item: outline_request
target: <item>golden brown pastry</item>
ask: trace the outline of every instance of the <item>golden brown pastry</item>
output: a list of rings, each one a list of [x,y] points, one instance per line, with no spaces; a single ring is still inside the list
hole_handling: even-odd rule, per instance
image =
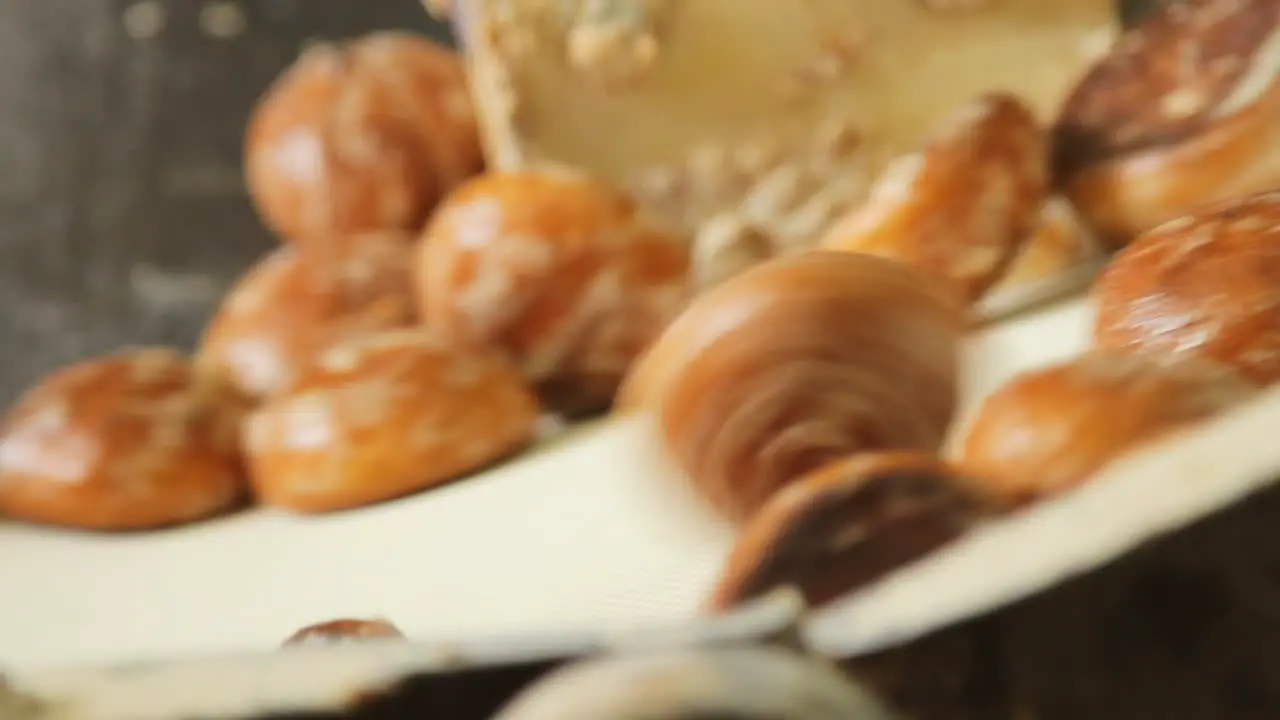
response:
[[[426,489],[491,464],[532,440],[539,407],[515,367],[497,351],[458,347],[417,329],[385,332],[331,347],[303,368],[289,390],[275,397],[254,412],[246,423],[243,441],[255,491],[264,503],[300,512],[323,512],[365,505]]]
[[[411,279],[412,241],[405,233],[394,231],[359,235],[341,252],[312,256],[288,245],[275,249],[248,270],[231,289],[206,328],[201,341],[199,357],[245,395],[260,400],[285,388],[301,365],[331,345],[371,333],[409,326],[416,318]]]
[[[246,407],[244,400],[209,377],[197,372],[184,356],[167,349],[146,347],[88,360],[54,372],[22,396],[6,418],[0,436],[0,514],[21,520],[82,529],[108,531],[138,530],[179,524],[219,513],[240,501],[248,493],[235,437]]]
[[[1120,39],[1109,55],[1085,76],[1063,107],[1055,132],[1055,161],[1057,181],[1093,227],[1110,243],[1117,246],[1202,204],[1280,186],[1280,4],[1272,0],[1189,0],[1168,3]]]
[[[962,297],[971,302],[981,296],[999,277],[1034,226],[1047,189],[1047,146],[1044,132],[1030,110],[1009,95],[988,95],[966,106],[951,117],[921,151],[895,160],[873,187],[867,203],[836,224],[821,242],[825,248],[873,254],[911,264],[953,283]]]
[[[620,381],[632,363],[682,307],[687,295],[689,259],[684,241],[651,224],[625,195],[585,176],[560,170],[540,170],[515,173],[489,173],[470,181],[448,197],[426,231],[420,251],[418,294],[421,312],[428,325],[446,337],[465,342],[491,345],[509,352],[554,409],[573,415],[608,408]]]
[[[1252,396],[1257,388],[1227,367],[1193,357],[1148,358],[1098,350],[1065,363],[1025,373],[992,394],[980,405],[961,447],[960,460],[962,470],[986,481],[993,494],[1014,504],[1071,490],[1083,483],[1107,463],[1137,445],[1224,410]]]
[[[955,406],[959,344],[967,317],[951,293],[914,268],[874,256],[846,252],[815,251],[765,263],[730,279],[700,296],[675,320],[635,369],[622,394],[624,408],[642,408],[656,417],[667,447],[699,490],[730,518],[743,521],[781,488],[824,463],[863,450],[898,449],[937,450],[950,423]]]
[[[929,454],[899,453],[865,453],[819,468],[777,492],[743,527],[707,605],[709,610],[721,611],[785,585],[800,589],[810,606],[818,606],[868,584],[951,541],[993,514],[998,507],[983,494],[981,482],[961,477],[956,471]]]
[[[1094,338],[1098,346],[1159,356],[1189,354],[1210,358],[1232,366],[1263,385],[1280,379],[1280,191],[1225,202],[1155,229],[1122,251],[1099,278],[1093,291],[1098,307]]]
[[[245,170],[250,195],[266,224],[285,240],[322,246],[355,233],[374,230],[418,230],[440,197],[482,167],[481,150],[462,61],[452,51],[425,38],[405,33],[382,32],[342,42],[318,44],[310,48],[266,91],[254,110],[246,131]]]

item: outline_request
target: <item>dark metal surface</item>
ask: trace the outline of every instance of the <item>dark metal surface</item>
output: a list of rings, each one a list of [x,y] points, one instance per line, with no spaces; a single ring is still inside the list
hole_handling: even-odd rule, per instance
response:
[[[160,343],[190,347],[226,285],[273,242],[254,217],[241,184],[240,164],[242,127],[257,96],[308,40],[351,36],[374,29],[403,28],[443,35],[415,0],[4,0],[0,5],[0,268],[0,405],[5,405],[39,376],[57,366],[127,344]]]

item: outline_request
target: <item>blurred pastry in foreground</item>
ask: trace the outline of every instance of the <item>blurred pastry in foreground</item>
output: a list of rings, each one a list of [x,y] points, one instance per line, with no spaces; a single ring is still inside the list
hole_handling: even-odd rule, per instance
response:
[[[981,482],[966,478],[932,456],[908,453],[871,453],[837,461],[805,475],[775,494],[743,527],[708,603],[709,610],[720,611],[787,585],[800,589],[810,606],[818,606],[867,585],[955,539],[997,512],[998,506],[986,496]]]
[[[418,231],[439,198],[482,166],[481,148],[462,61],[453,51],[424,37],[398,32],[381,32],[353,39],[312,45],[263,93],[248,123],[245,142],[245,174],[250,195],[265,224],[285,240],[318,247],[356,233],[380,230]]]
[[[525,686],[492,720],[863,720],[894,720],[899,717],[863,688],[851,682],[841,668],[826,659],[773,644],[724,643],[702,647],[655,648],[645,652],[607,653],[559,667]]]
[[[284,389],[302,365],[329,346],[367,334],[409,326],[416,318],[411,279],[412,237],[402,232],[364,233],[353,238],[341,252],[315,256],[288,245],[277,248],[253,265],[232,287],[204,331],[199,350],[200,361],[217,371],[244,395],[261,400]]]
[[[1180,354],[1202,356],[1231,365],[1260,384],[1280,380],[1280,192],[1270,192],[1224,202],[1166,224],[1142,236],[1118,254],[1098,280],[1093,292],[1098,308],[1094,336],[1100,347],[1144,353],[1158,357]]]
[[[1045,197],[1047,182],[1047,147],[1044,133],[1031,111],[1013,96],[991,94],[970,103],[949,118],[918,152],[896,159],[874,185],[867,203],[831,227],[821,244],[828,249],[873,254],[910,264],[951,283],[965,301],[974,303],[1001,275],[1033,228]]]
[[[446,199],[424,234],[418,258],[417,292],[422,318],[436,333],[459,342],[491,346],[509,353],[551,408],[572,416],[607,408],[628,368],[682,308],[690,290],[688,241],[653,222],[623,193],[577,172],[549,168],[517,173],[487,173],[467,182]]]
[[[1165,3],[1136,28],[1125,33],[1109,55],[1087,74],[1064,105],[1054,133],[1057,182],[1105,241],[1121,246],[1143,232],[1183,215],[1202,204],[1280,186],[1280,4],[1272,0],[1190,0]]]
[[[820,466],[856,452],[892,449],[937,451],[951,422],[957,398],[959,347],[968,317],[951,293],[914,268],[875,256],[831,251],[812,251],[758,265],[704,292],[670,325],[629,376],[621,396],[622,406],[652,414],[669,451],[695,487],[730,520],[744,521],[780,489]]]
[[[236,504],[248,494],[237,443],[237,432],[247,406],[244,400],[215,379],[197,371],[184,356],[164,348],[142,348],[91,359],[51,373],[23,395],[5,419],[0,434],[0,515],[32,522],[101,531],[139,530],[179,524],[219,513]]]
[[[1255,395],[1257,388],[1226,366],[1193,357],[1150,358],[1108,351],[1095,351],[1070,361],[1020,375],[985,399],[971,420],[960,450],[960,470],[986,482],[991,493],[1009,503],[1021,503],[1067,491],[1085,482],[1110,461],[1139,444],[1217,414]]]

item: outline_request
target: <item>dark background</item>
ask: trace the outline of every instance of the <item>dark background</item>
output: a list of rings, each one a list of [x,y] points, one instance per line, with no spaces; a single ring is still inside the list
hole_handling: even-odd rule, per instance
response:
[[[54,367],[125,345],[157,343],[191,347],[221,294],[240,272],[274,242],[256,220],[243,189],[240,167],[243,126],[257,97],[309,40],[352,36],[375,29],[412,29],[445,36],[414,0],[0,0],[0,407]]]

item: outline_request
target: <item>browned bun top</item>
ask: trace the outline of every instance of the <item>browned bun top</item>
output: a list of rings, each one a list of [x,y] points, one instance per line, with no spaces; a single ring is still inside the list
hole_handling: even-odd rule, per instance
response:
[[[1271,192],[1215,205],[1154,229],[1123,250],[1100,277],[1093,292],[1099,306],[1094,337],[1100,347],[1146,352],[1155,356],[1182,353],[1200,355],[1231,365],[1258,382],[1280,380],[1280,192]]]
[[[183,355],[165,348],[138,348],[87,360],[51,373],[23,395],[6,417],[0,433],[0,512],[16,519],[93,530],[137,530],[191,521],[224,510],[245,496],[246,487],[236,437],[247,406],[243,398],[192,366]]]
[[[687,298],[689,255],[684,239],[654,224],[626,194],[588,175],[560,169],[544,168],[519,172],[488,172],[465,183],[447,197],[425,231],[418,255],[418,305],[427,325],[451,339],[500,347],[512,356],[552,409],[572,415],[606,409],[631,364],[682,308]]]
[[[286,388],[301,367],[329,346],[374,332],[406,327],[416,319],[411,279],[412,235],[395,231],[358,234],[340,252],[308,253],[288,245],[278,247],[249,268],[226,295],[201,338],[200,359],[245,395],[261,400]]]
[[[403,32],[379,32],[343,41],[318,43],[306,50],[265,92],[250,117],[245,134],[245,175],[250,194],[265,223],[284,239],[317,247],[350,233],[383,230],[418,230],[439,198],[482,166],[480,142],[462,60],[455,52],[425,37]]]

